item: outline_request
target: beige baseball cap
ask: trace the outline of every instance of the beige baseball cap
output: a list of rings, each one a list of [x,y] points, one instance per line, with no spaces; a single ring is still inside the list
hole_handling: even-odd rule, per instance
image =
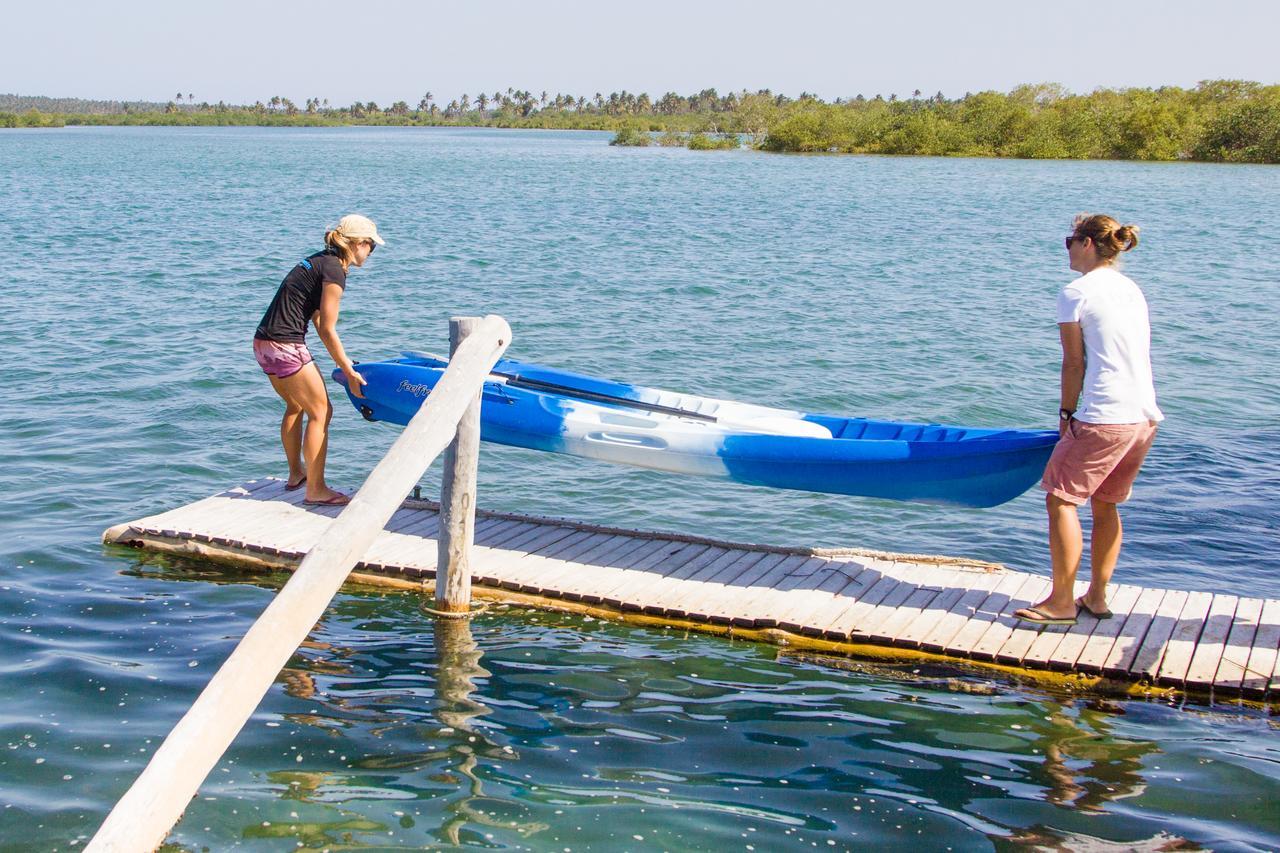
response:
[[[348,214],[341,219],[335,229],[345,237],[359,239],[371,239],[378,245],[385,245],[385,242],[378,233],[376,225],[371,219],[359,214]]]

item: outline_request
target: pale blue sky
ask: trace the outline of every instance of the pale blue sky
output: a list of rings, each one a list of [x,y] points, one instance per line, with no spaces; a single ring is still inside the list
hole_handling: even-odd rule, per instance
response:
[[[1018,83],[1053,81],[1080,93],[1101,86],[1192,85],[1205,78],[1238,78],[1280,83],[1280,0],[1230,2],[1125,0],[1078,3],[893,0],[858,2],[684,0],[431,3],[390,0],[359,2],[124,0],[115,3],[0,0],[6,32],[0,58],[0,92],[126,100],[169,100],[179,90],[206,101],[251,102],[278,94],[300,102],[313,95],[343,106],[354,100],[415,103],[428,90],[441,99],[514,88],[587,95],[622,90],[651,93],[768,88],[794,96],[806,90],[824,97],[941,91],[950,97],[984,89],[1007,90]]]

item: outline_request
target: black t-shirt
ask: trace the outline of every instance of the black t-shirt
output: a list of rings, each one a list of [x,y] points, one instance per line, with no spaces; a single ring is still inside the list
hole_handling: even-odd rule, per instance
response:
[[[309,256],[293,267],[283,280],[255,332],[255,339],[283,342],[304,342],[308,323],[319,308],[324,283],[334,283],[346,290],[346,275],[338,256],[328,249]]]

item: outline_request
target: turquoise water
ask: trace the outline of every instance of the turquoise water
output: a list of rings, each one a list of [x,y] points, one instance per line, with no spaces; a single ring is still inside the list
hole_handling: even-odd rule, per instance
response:
[[[357,209],[378,219],[389,244],[351,278],[341,326],[348,351],[366,361],[410,348],[444,350],[448,315],[500,312],[515,328],[512,356],[643,383],[816,411],[985,425],[1052,425],[1058,400],[1054,293],[1069,276],[1060,242],[1074,212],[1102,209],[1143,226],[1143,242],[1126,264],[1151,301],[1158,390],[1168,418],[1125,516],[1127,542],[1117,580],[1280,597],[1277,365],[1280,361],[1280,171],[1268,167],[785,156],[608,148],[604,134],[373,129],[72,129],[0,133],[0,237],[16,250],[1,280],[0,350],[10,371],[0,390],[0,689],[14,697],[0,717],[0,850],[65,849],[92,831],[279,584],[197,563],[148,559],[97,544],[102,529],[283,468],[275,436],[279,405],[252,362],[248,338],[281,275],[340,213]],[[344,592],[204,787],[172,837],[186,849],[401,848],[466,845],[537,849],[842,849],[907,841],[928,848],[1182,844],[1222,850],[1280,846],[1280,749],[1269,717],[1234,705],[1084,700],[952,672],[850,668],[750,643],[509,608],[482,616],[467,637],[439,638],[413,596]],[[1042,505],[1034,492],[993,511],[948,509],[756,489],[486,445],[481,460],[481,503],[491,508],[769,542],[963,554],[1044,572]],[[355,487],[398,433],[365,423],[340,401],[332,439],[331,480]]]

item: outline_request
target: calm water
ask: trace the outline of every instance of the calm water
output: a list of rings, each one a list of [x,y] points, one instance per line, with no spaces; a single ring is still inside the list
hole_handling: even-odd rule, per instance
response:
[[[638,382],[818,411],[987,425],[1052,425],[1058,397],[1053,295],[1069,276],[1060,240],[1078,210],[1107,211],[1144,228],[1127,268],[1151,302],[1158,391],[1168,418],[1125,518],[1127,539],[1119,581],[1280,597],[1280,401],[1274,378],[1280,362],[1280,169],[1191,165],[802,157],[609,148],[602,134],[366,129],[76,129],[0,132],[0,237],[17,250],[1,280],[0,353],[10,370],[0,389],[0,690],[13,697],[0,714],[0,850],[69,849],[84,841],[279,585],[198,563],[151,560],[97,544],[103,528],[284,469],[275,437],[279,406],[248,352],[253,327],[282,275],[341,213],[356,209],[377,218],[390,244],[352,275],[341,326],[348,351],[366,361],[409,349],[445,350],[450,314],[503,313],[516,331],[512,356]],[[1256,849],[1280,847],[1280,742],[1267,715],[1235,706],[1086,701],[953,673],[840,667],[755,644],[509,608],[481,616],[464,636],[440,636],[413,596],[344,592],[194,801],[172,837],[186,849],[401,848],[460,845],[538,849],[805,849],[910,843],[930,849],[1077,848],[1099,843]],[[481,462],[482,504],[492,508],[772,542],[963,554],[1044,572],[1042,504],[1035,492],[992,511],[945,509],[743,487],[486,445]],[[398,433],[364,423],[341,401],[332,439],[331,480],[356,486]]]

